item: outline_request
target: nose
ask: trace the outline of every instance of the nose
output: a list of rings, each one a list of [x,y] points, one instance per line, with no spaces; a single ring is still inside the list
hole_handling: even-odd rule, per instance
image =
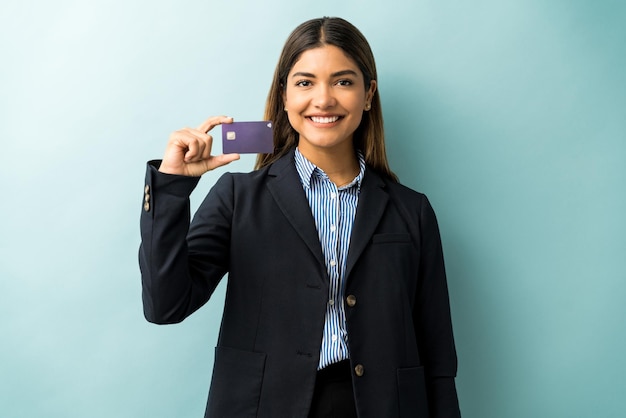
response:
[[[332,86],[320,84],[316,90],[314,100],[314,104],[316,108],[322,109],[326,109],[335,106],[336,100],[332,90]]]

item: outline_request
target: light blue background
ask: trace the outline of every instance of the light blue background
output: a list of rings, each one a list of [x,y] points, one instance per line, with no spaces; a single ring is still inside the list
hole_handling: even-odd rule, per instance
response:
[[[0,197],[0,414],[4,417],[200,417],[204,410],[222,304],[223,289],[202,309],[180,325],[160,327],[146,323],[142,315],[137,253],[145,160],[161,157],[169,132],[187,125],[196,126],[211,114],[229,114],[240,120],[259,120],[279,50],[290,31],[303,20],[324,15],[343,16],[358,26],[370,40],[378,62],[391,165],[405,184],[428,194],[438,214],[445,248],[460,368],[457,382],[464,418],[626,417],[626,254],[626,48],[626,3],[621,1],[479,0],[474,2],[421,0],[287,2],[197,1],[7,1],[0,6],[1,55],[0,76]],[[205,176],[193,197],[194,208],[224,169]],[[250,171],[254,158],[246,156],[228,170]]]

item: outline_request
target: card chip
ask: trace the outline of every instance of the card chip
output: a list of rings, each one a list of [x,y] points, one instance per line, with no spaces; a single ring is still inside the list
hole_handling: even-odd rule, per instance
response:
[[[236,138],[236,133],[233,131],[227,131],[226,135],[226,139],[229,140],[235,140]]]

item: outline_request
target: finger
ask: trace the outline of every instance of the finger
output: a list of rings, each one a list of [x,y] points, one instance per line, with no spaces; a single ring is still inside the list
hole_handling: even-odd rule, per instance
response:
[[[193,137],[188,141],[187,146],[187,152],[186,150],[184,159],[186,163],[196,160],[198,155],[199,155],[199,142],[197,138]]]
[[[196,140],[195,136],[194,136],[183,130],[179,130],[172,133],[170,136],[167,148],[166,149],[166,155],[170,155],[173,157],[180,156],[177,158],[183,159],[185,154],[188,152],[190,143]]]
[[[185,148],[185,160],[186,162],[199,160],[209,158],[213,140],[212,136],[194,129],[188,128],[183,128],[179,134],[181,139],[184,143]]]
[[[193,136],[183,130],[179,130],[172,133],[170,136],[162,161],[159,171],[166,172],[172,174],[184,174],[184,167],[186,155],[189,150],[189,145],[193,140]]]
[[[180,132],[186,135],[191,138],[195,138],[198,140],[208,144],[209,145],[211,145],[212,141],[212,136],[208,134],[197,129],[189,128],[184,128],[179,131]]]
[[[240,159],[240,155],[236,153],[232,153],[230,154],[224,154],[211,157],[207,162],[207,169],[210,170],[223,166],[232,162]]]
[[[207,137],[204,143],[205,145],[200,155],[200,159],[207,160],[211,158],[212,146],[213,141],[213,137],[209,135],[207,135]]]
[[[231,117],[225,116],[216,116],[210,117],[201,124],[196,130],[206,133],[212,129],[216,126],[223,124],[227,124],[232,123],[234,119]]]

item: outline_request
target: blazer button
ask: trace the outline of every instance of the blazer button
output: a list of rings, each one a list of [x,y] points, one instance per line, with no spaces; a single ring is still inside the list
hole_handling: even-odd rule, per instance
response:
[[[147,212],[149,212],[150,208],[150,206],[149,202],[145,202],[144,205],[144,210]]]
[[[357,364],[354,369],[355,371],[356,376],[361,377],[364,375],[364,369],[363,365],[359,364]]]
[[[144,189],[145,194],[149,194],[150,188],[149,184],[148,186],[147,184]]]
[[[354,307],[356,304],[356,298],[354,295],[350,295],[346,297],[346,302],[349,307]]]

